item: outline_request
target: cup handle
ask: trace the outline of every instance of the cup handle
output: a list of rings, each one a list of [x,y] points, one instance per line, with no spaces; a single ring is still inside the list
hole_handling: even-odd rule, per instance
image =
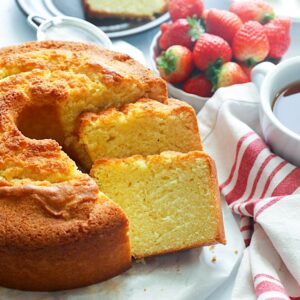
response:
[[[45,18],[35,15],[29,15],[27,18],[27,20],[29,24],[33,29],[38,30],[39,25],[46,20]]]
[[[263,62],[254,67],[251,73],[251,79],[257,87],[259,90],[266,75],[275,68],[275,65],[273,63],[269,62]]]

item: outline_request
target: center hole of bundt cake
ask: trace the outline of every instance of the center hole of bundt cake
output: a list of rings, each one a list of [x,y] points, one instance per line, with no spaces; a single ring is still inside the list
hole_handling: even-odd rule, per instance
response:
[[[65,136],[63,134],[63,128],[60,121],[59,114],[56,107],[52,105],[34,105],[25,107],[19,115],[16,123],[18,128],[22,133],[25,136],[31,139],[35,139],[39,140],[46,139],[50,139],[55,140],[59,143],[63,150],[65,152],[75,161],[78,167],[81,171],[85,173],[89,173],[89,170],[84,168],[76,159],[72,153],[65,148],[64,143]]]
[[[25,107],[21,113],[20,113],[17,121],[17,125],[19,129],[26,137],[34,139],[45,139],[50,138],[55,140],[62,145],[63,139],[62,131],[62,127],[60,123],[57,110],[54,106],[50,105],[45,105],[41,106],[35,105],[37,106],[31,106]]]

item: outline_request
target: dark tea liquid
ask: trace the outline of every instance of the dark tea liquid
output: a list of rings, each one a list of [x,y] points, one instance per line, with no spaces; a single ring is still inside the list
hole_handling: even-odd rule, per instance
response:
[[[282,124],[294,132],[300,135],[300,81],[288,86],[278,93],[274,100],[273,105],[273,111],[275,115]]]

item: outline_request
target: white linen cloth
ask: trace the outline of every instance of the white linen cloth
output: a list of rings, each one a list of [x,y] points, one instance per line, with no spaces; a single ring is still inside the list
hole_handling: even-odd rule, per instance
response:
[[[240,227],[246,247],[233,291],[232,299],[244,300],[260,299],[300,299],[300,170],[286,161],[272,153],[263,140],[259,120],[259,96],[255,86],[251,83],[221,89],[210,99],[198,115],[200,131],[202,136],[205,149],[214,159],[216,163],[221,192],[233,213],[239,215],[241,222]]]

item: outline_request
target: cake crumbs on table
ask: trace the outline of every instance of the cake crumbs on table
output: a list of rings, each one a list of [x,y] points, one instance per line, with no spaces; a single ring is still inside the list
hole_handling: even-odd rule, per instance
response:
[[[142,259],[135,259],[136,264],[137,263],[144,264],[145,266],[146,262],[144,258],[140,258]]]
[[[216,263],[216,260],[217,262],[216,256],[213,256],[211,260],[212,263]]]
[[[215,249],[215,245],[213,245],[209,247],[209,251],[214,251]]]
[[[235,250],[234,253],[236,255],[238,255],[239,251],[238,253],[238,250]]]

